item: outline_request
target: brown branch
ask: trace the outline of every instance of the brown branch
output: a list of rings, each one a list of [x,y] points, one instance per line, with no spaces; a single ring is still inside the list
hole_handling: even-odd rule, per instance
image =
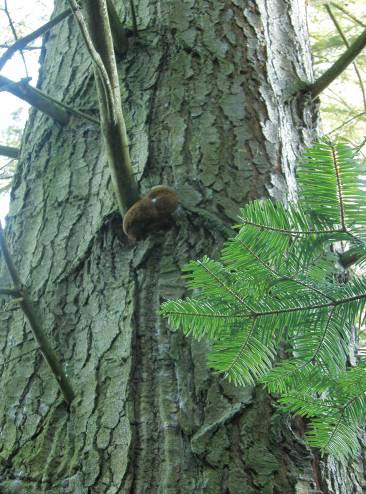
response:
[[[310,84],[309,89],[314,99],[316,97],[336,79],[345,69],[358,55],[366,45],[366,30],[361,33],[361,34],[329,69],[311,85]]]
[[[63,369],[42,328],[39,316],[34,309],[32,303],[26,290],[23,286],[21,282],[11,255],[7,246],[0,221],[0,247],[7,267],[14,285],[14,289],[19,297],[19,304],[29,322],[34,337],[37,342],[44,357],[57,381],[66,402],[70,405],[75,395],[71,385]]]
[[[29,34],[24,37],[17,40],[14,44],[10,46],[7,50],[0,58],[0,71],[9,59],[13,56],[16,51],[21,50],[26,47],[27,44],[36,39],[48,31],[53,27],[59,23],[71,14],[71,9],[66,9],[66,10],[33,32]]]
[[[325,7],[328,13],[328,14],[337,30],[343,41],[346,47],[349,48],[350,46],[349,42],[345,36],[341,27],[333,13],[329,5],[325,4]],[[365,89],[363,83],[362,77],[358,68],[358,66],[355,61],[353,63],[354,69],[358,78],[360,87],[362,93],[363,103],[365,111],[366,111],[366,100]]]
[[[129,152],[128,138],[122,109],[120,88],[107,5],[107,0],[88,0],[84,2],[87,15],[87,22],[75,0],[68,0],[71,6],[92,60],[95,74],[100,112],[102,136],[106,147],[112,182],[121,214],[123,215],[138,199],[138,191],[137,184],[134,178]]]
[[[1,156],[5,156],[10,158],[17,159],[19,155],[20,150],[17,148],[8,146],[0,145],[0,154]]]

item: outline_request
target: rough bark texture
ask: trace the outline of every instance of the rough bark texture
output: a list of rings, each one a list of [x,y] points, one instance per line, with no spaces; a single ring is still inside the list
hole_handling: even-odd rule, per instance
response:
[[[1,379],[0,425],[1,437],[0,492],[63,494],[136,494],[207,493],[211,494],[292,493],[303,494],[313,492],[364,493],[363,467],[342,470],[328,464],[326,474],[302,443],[300,425],[287,423],[275,411],[274,403],[260,390],[234,388],[211,374],[205,366],[205,343],[197,343],[171,332],[159,315],[160,301],[184,294],[184,282],[178,275],[184,263],[205,253],[215,255],[245,200],[270,193],[277,198],[294,192],[293,166],[302,148],[314,135],[316,111],[309,100],[291,97],[312,76],[302,2],[287,0],[250,1],[184,0],[135,0],[141,37],[131,43],[128,54],[119,65],[133,163],[142,194],[153,185],[164,183],[176,188],[182,202],[175,227],[165,235],[157,234],[140,243],[131,243],[123,236],[98,127],[75,118],[64,128],[38,112],[32,111],[23,140],[22,154],[12,192],[11,208],[6,233],[22,278],[28,286],[45,327],[78,395],[70,411],[66,410],[56,383],[33,341],[23,315],[15,306],[4,302],[1,317],[0,348],[4,361],[15,359],[0,367]],[[90,62],[73,18],[69,18],[53,30],[46,41],[39,87],[57,98],[82,110],[97,112],[96,94]],[[115,0],[115,5],[127,25],[131,25],[131,13]],[[55,16],[67,5],[59,1]]]

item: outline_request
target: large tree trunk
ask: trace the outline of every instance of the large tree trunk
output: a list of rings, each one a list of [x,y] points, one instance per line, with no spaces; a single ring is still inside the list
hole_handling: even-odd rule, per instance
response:
[[[23,141],[22,153],[12,192],[11,209],[7,225],[7,238],[22,278],[30,290],[45,329],[59,355],[78,396],[68,412],[56,382],[39,351],[28,353],[36,347],[22,312],[7,304],[1,315],[0,345],[4,360],[14,359],[1,368],[1,469],[0,492],[71,494],[99,493],[170,494],[309,493],[321,489],[335,493],[362,492],[363,468],[341,471],[333,467],[332,475],[324,476],[322,467],[302,443],[301,427],[285,424],[263,391],[235,388],[209,372],[205,362],[205,345],[171,332],[159,315],[159,305],[164,299],[183,296],[185,285],[179,274],[185,261],[207,254],[215,256],[245,200],[269,194],[279,199],[294,193],[293,166],[302,149],[315,135],[316,111],[307,96],[293,97],[303,83],[311,80],[311,65],[302,2],[287,0],[250,1],[186,0],[136,0],[140,40],[131,43],[127,56],[119,63],[124,106],[131,143],[132,160],[141,192],[162,183],[175,187],[182,202],[175,227],[166,234],[158,233],[141,242],[133,243],[123,236],[98,127],[74,117],[65,128],[38,112],[32,110]],[[82,110],[98,112],[91,64],[74,20],[70,17],[52,31],[45,44],[40,84],[44,91]],[[124,12],[121,0],[114,0],[118,11],[130,26],[130,11]],[[67,5],[58,1],[57,14]]]

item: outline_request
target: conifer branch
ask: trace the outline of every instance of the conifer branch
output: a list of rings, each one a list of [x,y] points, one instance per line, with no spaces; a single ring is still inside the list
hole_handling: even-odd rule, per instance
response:
[[[310,417],[312,429],[308,437],[310,444],[343,459],[358,450],[357,428],[366,417],[366,368],[361,365],[346,371],[348,345],[351,340],[352,327],[364,312],[366,305],[366,276],[355,277],[347,284],[334,277],[335,254],[328,256],[330,243],[346,240],[352,246],[345,262],[352,262],[353,255],[366,259],[366,206],[364,202],[363,165],[354,160],[354,153],[345,145],[320,142],[307,151],[297,169],[299,186],[299,203],[285,206],[267,201],[255,201],[245,206],[241,212],[244,224],[236,236],[227,243],[223,250],[220,262],[205,257],[203,261],[192,261],[183,270],[189,273],[188,286],[198,290],[198,298],[164,302],[162,312],[175,330],[182,328],[185,334],[200,338],[207,336],[212,344],[207,360],[211,367],[239,386],[262,382],[271,392],[280,393],[280,402],[286,405],[288,411]],[[360,386],[364,388],[358,398],[353,398]],[[276,352],[278,363],[272,368]],[[287,355],[283,354],[283,346],[286,342]]]

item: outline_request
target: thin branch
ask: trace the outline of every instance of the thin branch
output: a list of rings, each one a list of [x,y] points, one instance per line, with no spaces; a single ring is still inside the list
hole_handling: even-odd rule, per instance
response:
[[[19,297],[20,296],[20,292],[17,290],[13,288],[4,287],[0,287],[0,294],[2,295],[6,295],[15,297]]]
[[[14,54],[17,50],[21,50],[25,48],[27,44],[41,36],[47,32],[53,27],[58,24],[72,13],[70,8],[66,10],[33,32],[17,40],[14,44],[7,48],[7,50],[0,58],[0,71],[6,63]],[[39,49],[36,47],[34,48],[26,48],[29,49]]]
[[[333,129],[327,134],[328,136],[335,132],[339,130],[353,121],[366,115],[366,112],[362,112],[350,118],[344,122],[340,125]]]
[[[243,312],[231,314],[210,314],[195,312],[165,311],[164,312],[164,316],[174,316],[179,315],[186,316],[210,318],[220,318],[229,320],[233,318],[246,318],[250,319],[269,316],[274,316],[282,314],[287,314],[296,312],[313,311],[319,309],[331,308],[361,300],[366,299],[366,293],[361,294],[324,303],[305,305],[307,306],[296,306],[292,307],[275,309],[266,311],[258,311]]]
[[[244,353],[252,336],[254,333],[256,322],[256,318],[253,318],[251,327],[240,347],[239,351],[238,351],[233,360],[230,364],[228,368],[224,371],[225,373],[224,377],[227,378],[230,372],[234,367],[239,360],[239,359]]]
[[[227,285],[214,273],[208,268],[205,264],[198,260],[197,263],[226,291],[235,299],[249,310],[252,311],[252,309],[243,298],[240,297],[235,290],[233,290]]]
[[[347,233],[349,233],[340,228],[339,229],[319,230],[289,230],[281,228],[272,227],[267,225],[257,223],[249,221],[244,218],[240,217],[242,224],[252,226],[261,230],[271,231],[291,236],[310,235],[318,234],[319,235],[324,234]]]
[[[20,151],[18,148],[8,146],[0,145],[0,154],[1,156],[5,156],[11,158],[17,159],[19,155]]]
[[[121,22],[118,14],[115,8],[112,0],[107,0],[108,15],[112,33],[114,49],[118,55],[122,56],[126,54],[128,50],[128,37],[127,32],[128,32]]]
[[[64,126],[69,120],[69,113],[90,121],[99,125],[100,124],[99,120],[85,113],[75,109],[64,103],[57,100],[38,89],[29,85],[27,80],[16,82],[0,75],[0,91],[7,91],[25,101],[40,111],[51,117]]]
[[[42,48],[42,46],[27,46],[22,49],[25,51],[30,51],[41,50]],[[8,43],[6,44],[0,44],[0,49],[7,49],[13,46]]]
[[[17,42],[18,38],[16,30],[9,11],[8,9],[7,0],[4,0],[4,11],[8,19],[9,25],[13,35],[15,42]],[[28,70],[26,62],[23,51],[24,50],[20,49],[20,53],[22,58],[26,76],[28,79],[29,75]],[[1,71],[1,66],[0,69]]]
[[[135,37],[138,37],[137,19],[135,7],[134,0],[130,0],[130,6],[132,17],[134,33]]]
[[[309,89],[314,99],[339,76],[345,69],[353,61],[366,45],[366,30],[361,33],[361,34],[350,46],[336,62],[320,77],[311,85],[310,85]]]
[[[335,26],[345,45],[349,49],[350,45],[346,37],[345,36],[341,27],[333,13],[329,5],[325,4],[325,7],[332,21]],[[357,65],[354,61],[353,64],[357,77],[359,81],[360,88],[362,93],[363,103],[365,111],[366,111],[366,98],[365,89],[363,83],[362,77]]]
[[[101,120],[101,129],[107,152],[113,186],[122,216],[139,198],[137,185],[133,172],[129,151],[127,132],[122,109],[120,88],[107,5],[107,0],[88,0],[84,2],[88,17],[88,25],[86,22],[76,0],[69,0],[70,4],[93,62],[96,80]]]
[[[61,106],[50,101],[44,94],[30,86],[27,81],[15,82],[5,77],[0,75],[0,91],[5,90],[25,101],[47,115],[54,119],[62,125],[65,125],[69,119],[69,115]]]
[[[1,363],[0,362],[0,367],[4,367],[5,366],[13,361],[19,360],[23,357],[27,355],[35,352],[39,350],[39,348],[38,347],[23,353],[20,355],[19,356],[10,358],[5,361]]]
[[[100,125],[100,123],[99,119],[88,114],[83,111],[75,109],[72,107],[64,103],[41,91],[37,88],[33,88],[36,92],[44,97],[51,102],[56,104],[63,108],[69,113],[75,116],[89,121],[98,125]]]
[[[249,247],[241,240],[237,240],[240,244],[246,250],[255,258],[258,263],[262,265],[265,269],[281,280],[281,279],[292,282],[315,292],[331,301],[335,300],[321,290],[303,281],[288,275],[282,274],[277,271],[264,261]]]
[[[71,385],[63,369],[42,328],[39,316],[34,309],[32,303],[26,290],[22,285],[21,281],[15,266],[14,262],[7,246],[0,221],[0,247],[7,267],[14,285],[14,288],[21,297],[19,300],[19,304],[28,320],[35,339],[39,345],[41,352],[55,377],[64,396],[65,401],[70,405],[75,395]]]
[[[360,25],[365,28],[366,28],[366,24],[361,21],[355,16],[347,10],[342,6],[334,2],[330,2],[330,4],[342,12],[356,23]]]
[[[340,176],[340,169],[335,148],[332,146],[331,148],[333,165],[336,178],[337,188],[337,195],[339,206],[340,221],[343,231],[346,231],[347,229],[345,221],[345,212],[343,196],[342,182]]]

